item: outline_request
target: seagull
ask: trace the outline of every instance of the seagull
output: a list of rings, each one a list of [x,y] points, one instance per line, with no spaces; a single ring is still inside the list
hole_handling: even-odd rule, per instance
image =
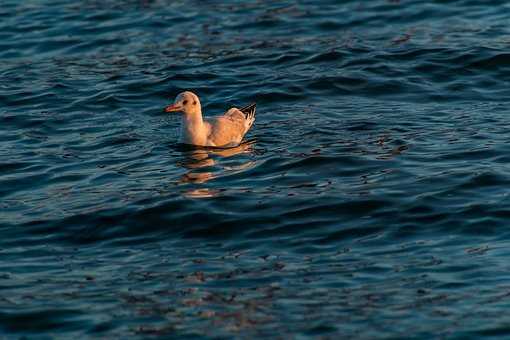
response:
[[[180,143],[189,144],[197,146],[229,148],[238,146],[255,121],[256,104],[254,103],[240,109],[236,108],[231,108],[221,116],[213,117],[204,119],[202,116],[201,106],[198,96],[188,90],[177,95],[173,104],[165,108],[165,112],[182,112]]]

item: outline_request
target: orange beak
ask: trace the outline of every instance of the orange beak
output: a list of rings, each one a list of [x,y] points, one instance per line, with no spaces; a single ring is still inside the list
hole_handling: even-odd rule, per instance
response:
[[[174,112],[181,111],[181,106],[175,104],[171,104],[173,105],[170,105],[165,108],[165,112],[169,113],[170,112]]]

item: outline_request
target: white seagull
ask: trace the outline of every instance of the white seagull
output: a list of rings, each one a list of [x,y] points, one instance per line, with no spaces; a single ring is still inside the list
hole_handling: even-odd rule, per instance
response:
[[[198,146],[221,147],[225,148],[238,146],[247,132],[255,121],[255,114],[256,104],[252,104],[240,109],[235,108],[231,108],[221,116],[214,117],[203,119],[202,115],[200,102],[198,96],[188,90],[179,94],[172,105],[167,106],[165,112],[182,112],[180,143],[189,144]]]

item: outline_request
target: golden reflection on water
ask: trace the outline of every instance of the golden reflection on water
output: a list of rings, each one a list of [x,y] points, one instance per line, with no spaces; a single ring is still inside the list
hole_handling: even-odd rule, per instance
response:
[[[225,149],[196,149],[187,152],[181,166],[190,170],[180,178],[178,184],[205,184],[209,181],[232,172],[242,171],[251,167],[255,163],[251,159],[241,163],[231,164],[227,163],[223,164],[224,159],[229,158],[243,154],[252,154],[255,141],[243,143],[237,147]],[[196,188],[184,190],[183,196],[193,198],[209,198],[218,196],[223,189],[202,187]]]
[[[210,198],[217,197],[220,192],[220,190],[216,189],[200,188],[202,189],[194,189],[183,192],[183,196],[190,198]]]

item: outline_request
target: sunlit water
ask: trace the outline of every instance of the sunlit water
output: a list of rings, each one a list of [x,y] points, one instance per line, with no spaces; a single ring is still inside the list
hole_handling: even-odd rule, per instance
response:
[[[509,336],[510,266],[509,194],[510,8],[505,1],[343,1],[277,2],[163,1],[24,1],[4,0],[0,12],[0,336],[125,338],[157,336],[266,337],[310,336],[376,338]],[[177,145],[179,116],[162,112],[182,89],[199,93],[206,114],[218,114],[231,106],[258,102],[257,120],[244,145],[230,150],[193,150]]]

